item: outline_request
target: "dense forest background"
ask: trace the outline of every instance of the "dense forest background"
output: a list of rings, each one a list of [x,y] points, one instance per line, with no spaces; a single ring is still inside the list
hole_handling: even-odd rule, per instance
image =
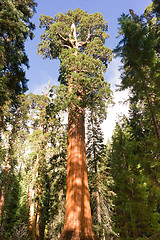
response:
[[[97,240],[105,240],[121,239],[127,240],[160,239],[160,110],[160,0],[154,0],[151,4],[145,8],[143,15],[139,16],[131,10],[129,15],[122,14],[119,19],[119,35],[120,41],[113,51],[114,55],[121,58],[121,85],[116,87],[118,91],[129,89],[129,117],[123,116],[117,123],[111,141],[104,145],[101,125],[105,118],[107,110],[102,103],[97,110],[94,104],[86,112],[86,140],[89,186],[93,225]],[[59,238],[63,227],[65,212],[66,180],[67,136],[67,125],[65,120],[67,111],[66,95],[66,85],[48,87],[43,95],[25,94],[27,87],[27,81],[24,68],[29,66],[27,55],[25,51],[25,42],[28,37],[33,38],[34,25],[30,20],[36,10],[36,3],[32,0],[11,0],[1,0],[0,6],[0,141],[0,239],[12,240],[43,239],[53,240]],[[106,105],[111,104],[111,90],[107,89],[110,100]]]

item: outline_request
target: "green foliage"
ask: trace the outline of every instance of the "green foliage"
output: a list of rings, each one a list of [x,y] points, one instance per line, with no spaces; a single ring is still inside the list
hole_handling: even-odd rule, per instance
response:
[[[64,215],[65,186],[66,170],[65,172],[66,162],[66,126],[61,123],[62,119],[60,112],[59,105],[61,101],[61,95],[55,95],[58,93],[62,93],[60,89],[53,87],[51,93],[50,100],[47,96],[30,94],[26,98],[26,103],[29,107],[28,115],[30,128],[31,128],[30,133],[27,138],[25,144],[25,170],[27,177],[28,186],[34,189],[34,198],[30,199],[35,207],[35,216],[36,218],[37,211],[36,206],[40,206],[40,221],[39,225],[40,233],[40,237],[48,239],[52,237],[56,238],[62,227]],[[57,221],[57,216],[61,215]],[[58,195],[62,192],[62,195]]]
[[[158,140],[160,139],[159,122],[160,117],[159,112],[159,104],[160,100],[159,81],[160,76],[159,73],[160,62],[159,58],[159,54],[157,50],[158,45],[157,36],[157,28],[152,15],[149,7],[145,12],[144,16],[138,17],[138,16],[134,19],[123,14],[119,20],[120,28],[120,34],[123,38],[118,45],[115,50],[117,56],[121,56],[123,65],[122,68],[122,74],[121,76],[122,80],[120,88],[121,90],[129,88],[131,92],[130,98],[130,102],[134,103],[138,102],[138,104],[144,106],[141,110],[145,116],[146,121],[148,121],[148,126],[150,125],[154,126],[152,129]]]
[[[26,54],[25,49],[24,43],[28,36],[33,37],[32,31],[34,28],[34,24],[29,20],[33,15],[35,11],[36,4],[33,0],[29,1],[25,1],[15,0],[10,1],[8,0],[2,0],[0,4],[0,46],[1,44],[0,51],[0,99],[1,115],[3,110],[2,107],[7,100],[12,99],[12,101],[15,101],[17,95],[26,91],[27,89],[27,81],[25,74],[24,67],[29,67],[28,62],[28,58]]]
[[[113,223],[111,219],[113,212],[113,208],[112,197],[114,194],[112,190],[113,180],[110,174],[110,168],[108,160],[107,148],[105,146],[100,124],[103,122],[103,114],[100,116],[97,115],[97,109],[91,108],[93,109],[88,113],[87,132],[87,151],[88,171],[89,183],[91,199],[91,205],[93,225],[96,235],[96,239],[103,239],[104,237],[108,239],[112,239],[112,237],[116,235],[113,230]]]
[[[44,34],[41,37],[41,41],[38,46],[38,53],[44,58],[48,58],[53,59],[58,58],[60,61],[60,71],[59,80],[61,83],[71,87],[71,88],[67,95],[68,106],[72,106],[73,102],[75,106],[87,107],[91,107],[91,104],[97,106],[104,105],[107,99],[107,103],[111,97],[111,92],[108,85],[104,80],[103,74],[106,71],[107,65],[111,60],[111,50],[104,45],[105,41],[108,37],[106,33],[108,26],[100,13],[91,14],[79,9],[73,11],[71,10],[64,14],[60,13],[53,18],[42,15],[40,19],[40,27],[45,28]]]
[[[26,81],[23,67],[28,65],[28,61],[24,47],[24,42],[29,35],[32,39],[32,31],[34,27],[29,19],[35,11],[35,1],[11,1],[3,0],[0,4],[0,44],[0,100],[3,107],[0,121],[4,124],[1,132],[0,155],[0,195],[5,192],[5,202],[2,210],[0,239],[28,239],[29,204],[27,200],[29,186],[34,190],[34,197],[30,200],[34,205],[34,217],[40,212],[40,219],[39,226],[41,239],[59,239],[63,225],[65,212],[67,136],[67,128],[64,122],[64,113],[69,106],[76,110],[80,107],[85,108],[88,122],[87,139],[87,155],[92,214],[94,227],[97,239],[115,239],[134,240],[150,238],[159,238],[160,228],[160,206],[159,202],[160,162],[159,139],[158,135],[160,118],[159,109],[160,96],[159,85],[159,69],[160,65],[159,56],[159,3],[155,0],[145,10],[144,15],[140,16],[133,14],[131,16],[123,14],[119,19],[121,40],[115,50],[116,54],[122,58],[122,81],[119,89],[130,89],[130,114],[128,119],[124,118],[116,125],[111,144],[105,146],[103,142],[103,136],[100,125],[106,117],[107,107],[112,98],[110,87],[104,80],[104,74],[108,64],[111,60],[111,51],[104,44],[108,37],[106,33],[108,26],[100,13],[90,14],[80,9],[70,10],[64,14],[60,13],[53,18],[42,15],[40,19],[40,24],[45,30],[41,38],[38,51],[44,58],[59,59],[60,63],[59,87],[53,86],[50,92],[50,96],[29,94],[17,96],[17,94],[24,92],[26,88]],[[14,105],[10,98],[16,100],[18,104]]]
[[[24,187],[22,184],[21,176],[20,175],[16,175],[16,173],[12,172],[13,173],[8,175],[7,183],[7,187],[5,196],[5,200],[2,217],[1,222],[0,240],[1,239],[12,239],[27,240],[29,235],[28,234],[28,224],[27,226],[28,220],[28,213],[26,204],[26,200],[24,197],[24,190],[23,192]]]
[[[92,41],[93,40],[97,37],[101,39],[101,40],[103,44],[105,40],[108,36],[105,32],[108,28],[107,24],[103,19],[102,15],[99,13],[97,13],[89,15],[84,11],[80,9],[73,10],[75,11],[69,10],[65,15],[61,13],[60,13],[53,18],[42,15],[40,19],[40,27],[42,27],[46,29],[44,34],[41,37],[42,41],[39,45],[39,48],[38,52],[45,58],[59,58],[61,53],[64,51],[65,47],[67,48],[67,46],[65,46],[65,40],[64,42],[65,37],[69,42],[69,36],[71,33],[71,27],[72,23],[75,23],[79,42],[84,41],[85,41],[87,36],[88,36],[88,31],[91,36]],[[87,48],[85,46],[81,46],[81,50],[83,51]],[[60,36],[61,34],[63,37],[62,39]],[[96,51],[94,53],[96,56]],[[98,49],[97,52],[98,54]]]
[[[157,163],[152,154],[149,150],[148,146],[144,141],[146,140],[137,141],[134,135],[134,130],[125,119],[122,126],[117,124],[113,138],[111,157],[111,164],[112,174],[114,181],[114,190],[116,194],[115,201],[115,213],[114,220],[116,223],[116,229],[119,234],[121,239],[143,239],[143,237],[150,237],[155,234],[159,233],[160,229],[159,220],[159,205],[157,201],[157,194],[154,187],[151,179],[154,163]]]
[[[122,81],[119,87],[120,91],[129,88],[130,92],[129,99],[130,100],[129,119],[124,118],[121,122],[121,125],[117,124],[113,137],[112,148],[110,157],[111,165],[111,170],[114,181],[114,191],[117,195],[114,199],[115,207],[115,215],[113,219],[116,223],[115,228],[120,235],[120,239],[144,239],[156,236],[158,240],[160,231],[159,218],[159,202],[158,204],[159,189],[158,185],[159,179],[159,142],[160,138],[159,125],[160,116],[159,111],[160,94],[159,89],[159,69],[160,65],[159,58],[159,25],[158,14],[156,17],[155,2],[146,8],[144,14],[140,17],[131,12],[131,16],[123,14],[119,19],[119,23],[120,27],[119,34],[122,38],[115,50],[116,54],[121,57],[123,66],[121,68],[122,72],[121,77]]]
[[[48,238],[51,239],[51,238],[55,239],[59,238],[60,234],[62,230],[64,221],[65,213],[65,206],[66,184],[66,169],[67,147],[67,133],[61,126],[57,131],[54,139],[55,151],[52,158],[50,160],[50,167],[49,171],[50,181],[50,196],[49,211],[49,215],[47,227],[48,231]]]
[[[55,97],[54,102],[49,105],[48,113],[53,107],[57,115],[57,110],[65,110],[66,106],[70,111],[70,116],[73,117],[80,114],[82,109],[86,109],[92,112],[92,109],[96,109],[96,114],[103,120],[106,116],[106,108],[111,101],[111,93],[110,86],[104,80],[104,75],[108,64],[111,60],[111,50],[105,46],[105,40],[109,37],[106,33],[108,26],[100,13],[90,14],[80,9],[73,10],[75,11],[70,10],[64,14],[60,13],[53,18],[42,15],[40,19],[40,27],[45,29],[44,33],[41,37],[41,41],[38,46],[38,52],[43,58],[58,59],[60,60],[59,80],[61,84],[59,88],[52,88],[52,94],[53,96],[58,93]],[[59,223],[54,218],[55,223],[51,225],[54,230],[51,236],[58,237],[61,231],[62,221],[64,217],[64,213],[61,208],[60,199],[63,203],[65,188],[64,190],[65,171],[64,156],[61,155],[61,151],[64,153],[64,148],[52,158],[58,161],[52,163],[55,182],[52,183],[55,189],[59,189],[53,199],[53,210],[61,220]],[[98,144],[99,146],[100,139],[99,138]],[[57,177],[57,171],[59,174]],[[59,206],[58,209],[57,202]],[[56,231],[58,231],[56,236]]]

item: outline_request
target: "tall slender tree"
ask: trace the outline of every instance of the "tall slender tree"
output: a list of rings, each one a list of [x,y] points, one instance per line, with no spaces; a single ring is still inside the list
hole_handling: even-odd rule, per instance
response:
[[[128,239],[137,239],[145,237],[158,239],[159,235],[159,206],[157,199],[159,195],[157,195],[159,176],[159,153],[160,127],[159,122],[160,118],[159,111],[160,94],[159,87],[159,68],[160,64],[159,57],[159,30],[158,11],[156,16],[157,1],[153,1],[145,10],[144,14],[140,16],[136,15],[132,9],[130,12],[131,16],[123,14],[119,19],[120,29],[119,33],[122,39],[114,51],[122,58],[122,70],[120,90],[129,88],[130,92],[129,98],[130,100],[130,116],[129,120],[123,120],[121,126],[117,124],[113,137],[111,162],[116,194],[115,205],[116,212],[115,217],[116,226],[121,238]]]
[[[96,239],[101,240],[105,238],[108,239],[112,239],[113,235],[115,234],[113,230],[113,224],[111,219],[113,207],[111,196],[115,194],[112,192],[111,187],[113,184],[113,180],[110,174],[110,170],[109,163],[107,158],[108,152],[104,143],[103,135],[100,124],[103,122],[103,109],[99,117],[96,110],[92,108],[88,114],[87,131],[87,155],[88,165],[89,183],[91,195],[91,206],[93,223],[96,235]]]
[[[144,111],[148,114],[148,121],[153,127],[155,135],[158,141],[160,141],[159,110],[160,91],[159,90],[159,67],[160,63],[158,46],[159,42],[159,37],[157,40],[157,19],[152,17],[151,12],[148,7],[144,15],[140,16],[135,15],[131,10],[131,16],[123,14],[119,19],[120,30],[119,32],[122,37],[122,39],[117,46],[115,50],[118,56],[121,56],[123,65],[122,68],[123,71],[121,76],[122,78],[121,89],[129,88],[132,94],[130,97],[131,102],[138,102],[145,105]]]
[[[4,117],[6,108],[8,105],[14,116],[15,111],[15,119],[17,119],[19,114],[17,108],[17,104],[20,100],[19,95],[27,90],[27,80],[25,76],[24,66],[29,68],[28,62],[28,58],[25,51],[25,41],[28,36],[33,37],[33,33],[34,25],[30,20],[33,15],[35,11],[36,4],[34,0],[27,1],[11,0],[13,1],[5,0],[0,1],[0,65],[0,141],[1,139],[1,134],[5,124],[4,122],[7,122],[8,116]],[[15,131],[17,122],[12,119],[9,123],[11,124],[12,132],[10,142],[10,146],[8,154],[8,158],[6,170],[11,167],[14,168],[13,164],[12,162],[12,166],[8,166],[11,164],[10,157],[12,155],[14,140]],[[4,192],[1,188],[0,195],[0,208],[3,209],[4,196]],[[2,211],[0,210],[0,216]]]
[[[68,89],[67,99],[68,101],[68,136],[67,159],[67,183],[66,202],[65,221],[63,230],[60,239],[78,239],[95,239],[92,224],[87,174],[87,172],[85,138],[85,125],[84,121],[85,117],[85,108],[90,106],[91,101],[97,106],[101,104],[105,106],[105,100],[110,97],[109,85],[104,80],[103,74],[106,70],[107,65],[111,58],[111,50],[104,46],[105,40],[108,36],[106,33],[108,27],[101,14],[99,13],[91,14],[79,9],[73,10],[75,11],[69,10],[65,15],[60,13],[53,18],[42,15],[40,19],[40,27],[44,27],[45,31],[41,38],[38,51],[44,58],[56,59],[57,57],[60,61],[60,74],[59,79],[61,83],[67,85]]]
[[[160,231],[159,216],[159,187],[157,183],[159,180],[159,153],[154,144],[154,140],[151,144],[146,132],[144,134],[144,126],[141,119],[141,115],[136,115],[134,111],[134,118],[130,121],[125,118],[121,120],[121,124],[117,124],[112,138],[111,159],[111,171],[114,181],[114,186],[113,188],[116,195],[114,200],[115,206],[115,213],[114,220],[117,233],[119,233],[121,239],[128,239],[151,238],[155,236],[158,240]],[[133,120],[136,123],[133,125]]]
[[[17,170],[20,166],[21,157],[24,153],[22,147],[26,138],[28,130],[27,125],[27,119],[28,121],[27,114],[28,106],[24,104],[25,96],[21,95],[20,101],[22,102],[21,107],[14,109],[13,106],[7,106],[8,111],[6,111],[4,116],[7,120],[8,126],[4,131],[3,129],[2,140],[3,138],[2,144],[6,152],[6,155],[2,163],[1,179],[0,186],[0,211],[1,225],[4,230],[10,232],[8,237],[12,235],[11,229],[13,228],[17,209],[19,200],[19,191],[20,189],[18,172]],[[10,208],[13,203],[13,211],[11,214]],[[3,238],[5,239],[5,235],[2,231]],[[10,201],[11,199],[16,202]],[[8,223],[11,222],[11,224]]]
[[[2,125],[3,119],[3,106],[7,100],[12,100],[14,103],[17,95],[26,91],[27,89],[27,79],[26,79],[24,67],[29,67],[28,60],[25,50],[25,41],[28,36],[33,39],[33,31],[32,31],[35,27],[33,23],[30,20],[33,15],[35,11],[36,4],[34,0],[24,0],[26,1],[14,0],[11,1],[7,0],[2,0],[0,3],[0,46],[1,44],[0,51],[0,115],[1,119],[0,120]]]

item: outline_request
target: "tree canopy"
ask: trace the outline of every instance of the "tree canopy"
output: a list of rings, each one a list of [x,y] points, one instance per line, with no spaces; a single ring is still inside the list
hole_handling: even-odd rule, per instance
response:
[[[28,57],[25,51],[25,41],[29,35],[32,40],[33,36],[33,31],[35,27],[33,23],[30,20],[36,10],[35,11],[36,4],[34,0],[29,0],[31,1],[25,0],[26,1],[14,0],[11,1],[7,0],[2,0],[0,3],[0,64],[0,107],[2,107],[6,100],[10,100],[15,101],[17,95],[26,91],[27,89],[27,79],[26,79],[24,67],[29,67]]]
[[[104,80],[103,74],[106,72],[107,65],[111,60],[112,55],[110,49],[104,45],[105,41],[109,36],[106,32],[108,28],[107,22],[104,21],[103,17],[100,13],[90,14],[80,9],[73,10],[75,11],[69,10],[65,15],[60,13],[53,18],[42,15],[40,19],[40,27],[45,28],[44,34],[41,37],[41,41],[38,46],[38,53],[42,55],[45,58],[56,59],[57,57],[60,61],[59,80],[62,84],[68,85],[71,80],[72,90],[68,95],[68,102],[69,106],[73,102],[77,105],[79,104],[88,107],[92,104],[100,104],[100,99],[108,100],[110,97],[110,92],[108,84]],[[76,97],[81,94],[81,99]]]

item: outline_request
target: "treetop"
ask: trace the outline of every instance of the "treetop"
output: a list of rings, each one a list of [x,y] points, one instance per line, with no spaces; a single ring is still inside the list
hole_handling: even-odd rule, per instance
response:
[[[59,58],[60,55],[63,49],[71,49],[75,48],[81,52],[88,51],[88,45],[91,41],[90,47],[94,45],[94,54],[96,56],[97,47],[95,46],[99,38],[99,43],[97,44],[101,47],[105,43],[105,39],[110,36],[105,32],[109,29],[106,21],[104,21],[102,14],[97,12],[93,14],[89,14],[85,11],[79,9],[79,8],[73,11],[70,9],[66,14],[60,13],[53,18],[41,14],[40,21],[40,27],[45,28],[45,32],[41,37],[41,41],[38,47],[38,53],[44,57],[42,58],[51,58],[49,59]],[[94,44],[93,43],[95,39],[96,43]]]

